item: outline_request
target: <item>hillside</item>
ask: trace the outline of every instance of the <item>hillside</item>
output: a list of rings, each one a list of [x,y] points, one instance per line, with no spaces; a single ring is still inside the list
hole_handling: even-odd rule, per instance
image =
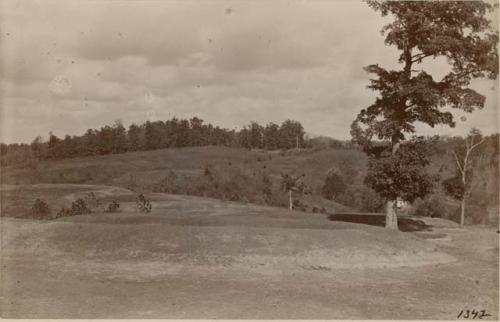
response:
[[[383,202],[377,194],[363,184],[367,158],[365,154],[355,149],[332,148],[279,151],[253,150],[211,146],[164,149],[39,162],[30,167],[2,166],[2,182],[6,184],[40,183],[112,185],[128,189],[138,193],[158,192],[183,195],[191,195],[281,207],[288,207],[287,195],[281,188],[281,174],[305,175],[302,180],[309,189],[306,194],[295,193],[296,209],[312,212],[347,212],[351,211],[376,212],[382,211]],[[489,221],[494,224],[498,219],[498,171],[493,137],[488,144],[483,145],[473,172],[472,193],[468,200],[467,209],[469,223],[483,223],[489,212]],[[459,214],[459,202],[445,195],[441,182],[453,176],[456,171],[453,158],[445,141],[440,141],[432,150],[428,171],[439,177],[432,193],[426,200],[417,202],[412,214],[443,217],[457,221]],[[321,191],[328,173],[331,168],[337,169],[346,185],[346,190],[332,200],[323,198]]]
[[[222,199],[280,206],[286,206],[286,194],[280,190],[280,180],[282,172],[298,175],[305,174],[304,181],[312,190],[312,194],[300,196],[300,200],[311,208],[324,208],[330,212],[351,210],[351,208],[321,197],[319,193],[328,170],[333,167],[349,167],[353,174],[351,183],[360,185],[363,177],[365,157],[361,152],[355,150],[329,149],[314,151],[310,150],[279,152],[218,147],[199,147],[195,148],[182,148],[135,152],[119,154],[41,162],[34,168],[23,168],[7,167],[3,168],[2,181],[7,184],[40,183],[87,184],[110,185],[119,186],[138,192],[167,192],[185,194],[205,195],[218,185],[220,190],[209,196]],[[206,182],[205,173],[206,168],[213,172],[216,182]],[[266,195],[262,191],[267,177],[270,181],[269,186],[271,193]],[[173,176],[176,182],[167,186],[163,183]],[[186,187],[192,189],[185,192]]]

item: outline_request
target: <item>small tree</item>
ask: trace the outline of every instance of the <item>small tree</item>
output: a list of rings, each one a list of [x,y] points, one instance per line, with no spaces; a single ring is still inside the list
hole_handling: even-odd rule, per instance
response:
[[[36,199],[32,207],[32,214],[34,218],[39,219],[46,219],[51,213],[51,211],[48,205],[44,200],[40,199]]]
[[[405,201],[412,202],[418,198],[424,198],[427,194],[431,192],[435,179],[425,171],[429,161],[427,157],[428,153],[426,144],[421,139],[417,139],[402,145],[394,154],[389,147],[379,155],[370,155],[368,163],[368,172],[364,182],[386,200],[394,200],[401,199]],[[388,203],[386,206],[386,227],[398,229],[397,216],[397,203]]]
[[[472,129],[469,134],[465,139],[465,145],[464,149],[457,149],[452,151],[456,163],[457,171],[455,176],[447,179],[443,182],[443,186],[447,194],[456,199],[461,201],[460,224],[463,226],[465,222],[465,213],[466,199],[470,191],[470,179],[472,176],[472,161],[474,149],[484,142],[485,138],[482,138],[480,131],[476,129]]]
[[[282,178],[281,187],[283,191],[288,192],[289,198],[289,210],[293,210],[293,191],[302,192],[306,189],[306,187],[304,183],[299,181],[304,177],[305,177],[305,173],[299,176],[294,176],[287,174],[283,173],[281,174]]]
[[[328,199],[333,199],[344,192],[346,189],[346,185],[344,182],[343,178],[338,170],[333,168],[328,171],[323,187],[321,191],[323,196]]]

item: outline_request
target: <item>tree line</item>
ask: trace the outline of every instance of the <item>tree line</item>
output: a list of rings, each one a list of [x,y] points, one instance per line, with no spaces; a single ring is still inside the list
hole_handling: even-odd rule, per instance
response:
[[[231,130],[210,124],[195,116],[190,119],[183,119],[173,118],[166,121],[147,121],[141,124],[131,124],[127,130],[120,121],[115,121],[113,125],[107,125],[98,129],[88,129],[82,136],[73,136],[67,135],[63,138],[59,138],[52,131],[46,141],[40,136],[36,138],[29,144],[0,144],[1,162],[2,166],[17,164],[31,158],[37,160],[55,160],[69,158],[113,154],[128,152],[178,147],[213,146],[222,146],[251,149],[284,150],[295,148],[302,148],[306,146],[305,132],[301,123],[293,120],[286,120],[279,125],[271,122],[264,126],[254,121],[239,130]]]

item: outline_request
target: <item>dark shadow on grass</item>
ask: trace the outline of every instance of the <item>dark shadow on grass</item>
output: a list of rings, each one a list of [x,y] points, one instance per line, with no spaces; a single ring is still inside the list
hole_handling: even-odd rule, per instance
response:
[[[362,214],[358,213],[354,214],[348,213],[338,213],[336,214],[332,214],[328,216],[329,220],[333,221],[337,221],[353,223],[364,224],[375,226],[384,227],[385,225],[385,214]],[[404,232],[427,231],[431,231],[433,226],[425,223],[424,221],[413,218],[402,216],[398,217],[398,225],[400,230]]]

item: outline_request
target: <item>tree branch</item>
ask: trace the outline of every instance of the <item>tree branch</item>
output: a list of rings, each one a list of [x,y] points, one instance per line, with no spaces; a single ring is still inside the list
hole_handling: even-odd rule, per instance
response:
[[[483,143],[485,140],[485,138],[482,139],[482,140],[477,143],[472,145],[470,148],[471,151],[476,147]]]
[[[418,62],[419,63],[425,58],[433,55],[434,54],[430,54],[418,53],[420,54],[413,55],[412,58],[412,63]]]
[[[456,151],[451,151],[454,157],[457,164],[457,166],[461,174],[463,175],[464,171],[458,159],[458,157],[456,153],[454,152]]]

